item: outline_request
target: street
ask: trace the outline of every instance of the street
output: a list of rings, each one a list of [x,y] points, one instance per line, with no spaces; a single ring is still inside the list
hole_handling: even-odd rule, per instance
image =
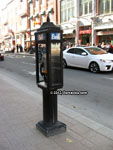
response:
[[[60,90],[65,91],[86,91],[89,93],[86,95],[59,95],[58,98],[58,103],[89,118],[109,128],[113,129],[113,88],[113,72],[104,72],[96,74],[91,73],[87,70],[75,68],[68,68],[64,69],[64,85],[63,89]],[[5,61],[0,61],[0,73],[2,74],[11,80],[15,81],[21,85],[28,88],[29,92],[33,92],[37,93],[41,96],[42,95],[42,91],[36,86],[36,82],[35,75],[36,74],[35,69],[35,57],[33,56],[26,56],[11,54],[7,54],[5,57]]]

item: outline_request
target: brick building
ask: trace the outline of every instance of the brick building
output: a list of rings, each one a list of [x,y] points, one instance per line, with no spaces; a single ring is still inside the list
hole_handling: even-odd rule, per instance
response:
[[[96,44],[103,41],[106,43],[109,41],[113,42],[113,0],[59,0],[6,0],[7,3],[5,8],[2,11],[0,18],[0,42],[1,48],[7,50],[11,50],[13,46],[15,48],[17,44],[22,45],[23,49],[26,47],[29,48],[31,44],[32,46],[34,43],[34,34],[41,24],[46,21],[47,14],[49,13],[50,19],[53,22],[57,25],[61,26],[63,30],[63,39],[68,43],[78,44],[80,43],[84,45],[88,43],[91,45]]]
[[[43,22],[45,22],[47,17],[47,14],[49,14],[50,18],[50,20],[56,24],[59,24],[60,19],[59,18],[58,9],[59,11],[59,4],[58,6],[59,1],[57,0],[7,0],[7,1],[6,5],[2,11],[0,26],[1,31],[1,38],[3,35],[3,39],[1,39],[1,48],[6,50],[10,50],[14,47],[15,47],[15,51],[17,50],[16,48],[17,44],[22,46],[24,51],[25,47],[28,49],[29,49],[30,45],[34,45],[34,34]]]

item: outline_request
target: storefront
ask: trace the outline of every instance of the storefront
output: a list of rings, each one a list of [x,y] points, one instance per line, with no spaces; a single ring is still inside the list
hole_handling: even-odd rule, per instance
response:
[[[69,23],[64,23],[66,24],[62,24],[61,27],[63,31],[63,43],[65,43],[65,45],[70,47],[72,44],[74,47],[75,43],[75,38],[76,34],[75,29],[73,25]]]
[[[82,45],[83,45],[91,44],[91,26],[86,26],[82,27],[79,27],[79,40],[80,40]]]
[[[103,30],[100,30],[96,32],[97,38],[97,43],[101,43],[104,42],[105,44],[109,42],[111,42],[113,45],[113,29],[107,29]]]
[[[63,41],[67,43],[67,45],[72,45],[70,44],[75,45],[75,33],[71,33],[73,34],[63,34]]]

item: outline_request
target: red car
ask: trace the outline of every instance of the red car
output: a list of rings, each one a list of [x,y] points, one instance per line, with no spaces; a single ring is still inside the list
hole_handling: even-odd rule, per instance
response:
[[[0,53],[0,60],[4,60],[4,54],[1,50]]]

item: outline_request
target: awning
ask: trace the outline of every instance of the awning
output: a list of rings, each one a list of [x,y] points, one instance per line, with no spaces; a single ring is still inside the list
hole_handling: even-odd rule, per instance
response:
[[[94,29],[97,30],[103,30],[101,29],[105,30],[103,29],[109,29],[113,28],[113,24],[101,24],[103,25],[95,26]]]
[[[33,16],[34,18],[39,17],[39,13],[37,13]]]
[[[28,3],[32,3],[33,1],[32,0],[28,0]]]
[[[47,13],[53,13],[53,7],[49,7],[47,11]]]
[[[32,20],[33,20],[33,16],[30,16],[29,19]]]
[[[45,10],[42,10],[40,13],[40,15],[45,15]]]
[[[98,37],[99,36],[106,35],[113,35],[113,31],[101,31],[97,32]]]
[[[3,38],[6,40],[7,39],[11,39],[11,36],[7,36]]]
[[[28,40],[25,40],[25,42],[30,42],[30,39],[26,39]],[[35,40],[36,39],[31,39],[31,42],[34,42]]]
[[[63,30],[63,34],[72,34],[73,33],[73,29],[66,29],[68,30]]]

